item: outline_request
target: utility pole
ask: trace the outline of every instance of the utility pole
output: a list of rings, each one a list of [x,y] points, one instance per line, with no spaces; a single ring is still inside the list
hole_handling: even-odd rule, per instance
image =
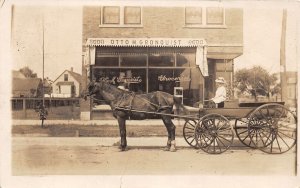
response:
[[[44,14],[43,12],[42,28],[43,26],[42,31],[42,70],[43,68],[42,73],[42,105],[39,110],[39,114],[41,122],[41,127],[44,128],[44,120],[46,120],[47,114],[48,114],[46,109],[45,106],[44,89],[44,58],[45,60],[44,51]]]
[[[281,101],[286,101],[287,97],[287,87],[286,70],[286,55],[285,50],[286,32],[287,12],[287,10],[285,9],[283,9],[282,22],[282,29],[280,47],[280,71],[281,95]]]
[[[42,54],[43,52],[42,57],[43,57],[42,60],[42,102],[43,108],[45,104],[44,95],[44,13],[43,15],[43,32],[42,45],[43,43],[42,50]]]

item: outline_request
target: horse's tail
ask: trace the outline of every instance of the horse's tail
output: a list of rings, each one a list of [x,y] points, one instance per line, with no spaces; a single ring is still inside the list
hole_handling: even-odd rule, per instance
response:
[[[181,98],[173,96],[174,103],[176,112],[178,115],[190,115],[190,113],[187,109],[182,103],[182,102]]]

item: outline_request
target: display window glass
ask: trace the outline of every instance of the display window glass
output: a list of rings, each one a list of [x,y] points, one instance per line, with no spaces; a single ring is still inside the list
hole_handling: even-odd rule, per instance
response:
[[[176,66],[179,67],[194,67],[196,66],[195,61],[196,63],[196,54],[194,53],[185,53],[183,54],[177,54],[176,57]]]
[[[174,88],[178,87],[182,88],[183,98],[183,104],[193,106],[203,98],[203,91],[204,79],[199,68],[196,64],[196,49],[192,48],[127,48],[121,47],[123,48],[98,48],[96,52],[96,59],[95,64],[91,68],[91,73],[92,79],[101,80],[108,82],[113,85],[118,86],[123,85],[127,90],[139,93],[146,93],[156,91],[162,91],[174,95]]]
[[[156,67],[173,67],[175,64],[175,58],[174,54],[150,54],[149,57],[149,66]]]
[[[133,91],[138,93],[142,93],[146,92],[146,69],[111,69],[93,68],[92,73],[92,79],[104,81],[113,85],[118,86],[122,85],[127,89],[130,91]]]
[[[101,57],[96,57],[95,64],[95,65],[100,66],[119,66],[119,57],[117,56],[101,56],[103,57],[99,56]]]
[[[123,66],[138,66],[136,67],[142,66],[146,66],[147,62],[147,56],[145,55],[141,55],[127,56],[121,55],[120,60],[120,65]]]

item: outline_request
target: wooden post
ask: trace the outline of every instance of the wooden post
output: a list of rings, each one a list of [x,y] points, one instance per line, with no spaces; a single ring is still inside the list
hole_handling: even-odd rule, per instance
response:
[[[283,9],[282,22],[282,29],[280,45],[280,71],[281,95],[281,99],[282,101],[286,101],[287,99],[287,88],[286,71],[286,58],[285,49],[286,31],[287,11],[286,9],[285,9]]]
[[[26,114],[26,99],[24,98],[22,99],[23,103],[23,111],[24,117],[26,120],[27,115]]]

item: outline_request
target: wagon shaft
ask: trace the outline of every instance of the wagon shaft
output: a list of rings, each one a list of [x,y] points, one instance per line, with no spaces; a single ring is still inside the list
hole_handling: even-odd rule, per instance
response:
[[[183,119],[196,119],[194,120],[201,119],[197,116],[191,115],[182,115],[170,114],[158,112],[154,112],[139,110],[132,109],[124,107],[115,107],[114,110],[129,111],[131,112],[142,113],[156,115],[170,116],[171,117]]]

